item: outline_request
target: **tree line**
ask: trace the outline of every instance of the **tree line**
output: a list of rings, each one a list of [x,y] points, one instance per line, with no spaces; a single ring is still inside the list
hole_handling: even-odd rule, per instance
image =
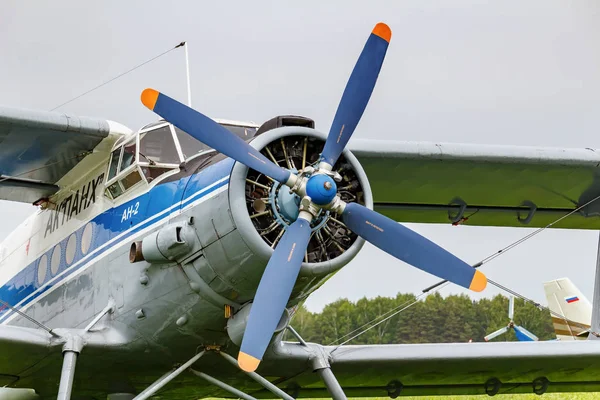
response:
[[[328,345],[341,343],[367,328],[374,319],[376,323],[384,318],[377,318],[382,315],[388,316],[392,314],[391,310],[404,310],[357,337],[347,344],[439,343],[456,342],[483,342],[485,336],[509,324],[508,311],[509,299],[499,294],[491,299],[474,300],[465,295],[450,295],[443,298],[438,292],[418,301],[414,294],[399,294],[394,298],[390,297],[364,298],[354,303],[346,299],[340,299],[324,307],[320,313],[309,312],[303,305],[298,309],[291,322],[291,326],[307,341]],[[530,331],[541,340],[555,339],[550,313],[520,299],[515,299],[514,322]],[[510,330],[497,338],[492,341],[517,341],[514,331]],[[285,340],[294,340],[288,331]]]

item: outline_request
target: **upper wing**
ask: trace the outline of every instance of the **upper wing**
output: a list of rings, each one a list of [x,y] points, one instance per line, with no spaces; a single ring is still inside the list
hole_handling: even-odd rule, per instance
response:
[[[562,149],[529,147],[377,141],[356,140],[351,143],[350,149],[365,169],[373,191],[374,209],[398,221],[407,222],[446,223],[455,222],[483,226],[543,227],[600,195],[600,153],[593,149]],[[599,229],[600,223],[600,204],[598,200],[554,226],[558,228]]]
[[[110,135],[127,133],[128,129],[111,121],[73,116],[57,113],[0,107],[0,199],[27,202],[33,202],[41,198],[48,197],[58,190],[57,182],[101,142]]]
[[[385,396],[391,395],[400,388],[402,395],[471,394],[486,394],[486,381],[488,390],[492,390],[496,379],[500,382],[498,393],[532,393],[534,385],[543,386],[547,378],[547,392],[565,392],[600,391],[600,341],[581,341],[561,342],[555,341],[539,342],[379,345],[342,346],[336,350],[332,347],[324,347],[325,353],[329,355],[332,370],[348,397]],[[309,366],[309,360],[319,353],[318,347],[312,345],[304,346],[294,343],[283,343],[275,348],[276,355],[271,366],[276,371],[284,371],[286,377],[276,381],[281,388],[296,388],[298,397],[329,397],[322,382]]]

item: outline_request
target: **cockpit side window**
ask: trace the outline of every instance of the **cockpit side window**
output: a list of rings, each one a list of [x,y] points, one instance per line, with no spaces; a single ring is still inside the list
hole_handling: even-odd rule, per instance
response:
[[[233,133],[245,140],[251,139],[256,134],[257,130],[257,128],[253,127],[234,125],[222,124],[221,125]]]
[[[112,152],[111,156],[109,169],[108,180],[109,180],[115,177],[116,175],[122,148],[120,147],[119,147]]]
[[[184,158],[187,159],[199,153],[210,149],[210,147],[196,139],[184,131],[174,126],[174,127]],[[257,127],[223,124],[219,124],[244,140],[249,140],[257,133]]]
[[[126,169],[130,166],[135,162],[136,150],[136,141],[134,137],[134,140],[123,146],[123,153],[120,166],[118,171],[120,172]]]
[[[207,145],[201,142],[190,135],[184,131],[174,126],[175,131],[185,160],[192,156],[200,152],[210,149]]]

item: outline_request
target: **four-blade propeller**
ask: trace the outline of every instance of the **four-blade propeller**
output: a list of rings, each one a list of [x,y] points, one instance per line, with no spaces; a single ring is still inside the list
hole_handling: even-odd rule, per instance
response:
[[[346,86],[323,150],[318,168],[309,176],[299,176],[274,164],[255,149],[208,117],[153,89],[145,89],[141,97],[143,104],[173,124],[207,145],[245,165],[288,186],[300,196],[305,196],[302,201],[303,206],[296,221],[288,227],[270,259],[261,279],[250,313],[237,362],[244,371],[253,371],[258,367],[286,306],[298,276],[311,233],[312,210],[323,208],[341,214],[344,223],[355,233],[391,255],[415,267],[474,291],[482,291],[487,283],[485,275],[417,233],[374,211],[358,204],[343,202],[337,194],[337,188],[330,172],[350,139],[365,109],[373,90],[391,38],[391,32],[387,24],[379,23],[375,27],[368,39]]]

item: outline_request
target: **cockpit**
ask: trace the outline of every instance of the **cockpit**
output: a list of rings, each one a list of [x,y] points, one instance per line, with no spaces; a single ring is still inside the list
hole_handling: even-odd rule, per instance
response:
[[[105,196],[115,199],[139,185],[148,184],[160,178],[171,172],[179,169],[181,163],[200,154],[215,151],[172,124],[163,121],[145,126],[133,136],[121,138],[115,144],[111,153],[106,182]],[[217,120],[218,123],[244,140],[250,139],[256,135],[258,129],[258,125],[221,120]]]

